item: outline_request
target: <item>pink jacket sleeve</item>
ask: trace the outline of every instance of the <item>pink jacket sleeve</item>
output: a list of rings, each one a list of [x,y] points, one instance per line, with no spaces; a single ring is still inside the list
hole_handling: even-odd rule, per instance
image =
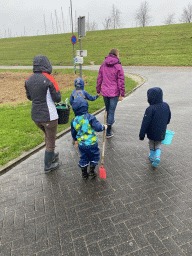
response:
[[[97,93],[100,93],[101,91],[101,87],[103,79],[103,64],[102,64],[99,70],[98,76],[97,79],[97,86],[96,87]]]
[[[124,73],[123,69],[121,65],[119,65],[118,72],[118,86],[120,93],[120,94],[123,98],[125,95],[125,80]]]

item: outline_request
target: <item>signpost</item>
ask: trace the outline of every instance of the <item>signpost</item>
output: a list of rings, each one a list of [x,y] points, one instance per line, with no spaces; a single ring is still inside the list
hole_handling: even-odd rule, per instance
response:
[[[77,39],[75,35],[72,35],[71,40],[72,44],[76,44],[77,40]]]
[[[86,35],[85,26],[85,16],[79,16],[78,21],[78,35],[79,39],[80,53],[81,51],[81,37],[84,37]],[[79,64],[80,70],[80,76],[82,79],[82,64]]]
[[[87,57],[87,50],[77,50],[76,53],[77,56],[86,57]]]
[[[72,34],[71,41],[73,45],[73,60],[75,57],[74,48],[74,44],[76,44],[77,40],[76,36],[73,35],[73,23],[72,8],[72,0],[70,0],[71,12],[71,20],[72,30]],[[73,62],[74,66],[74,72],[76,75],[76,69],[75,62]]]
[[[74,35],[72,35],[71,40],[71,41],[73,45],[73,57],[75,57],[74,54],[74,44],[76,44],[77,40],[76,36]],[[73,60],[74,70],[75,75],[76,73],[75,60],[74,62]]]
[[[74,62],[78,64],[83,64],[83,57],[77,56],[74,58]]]

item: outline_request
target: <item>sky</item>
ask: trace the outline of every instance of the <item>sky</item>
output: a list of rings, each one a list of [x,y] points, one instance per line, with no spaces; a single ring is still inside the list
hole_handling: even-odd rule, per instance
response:
[[[72,31],[70,12],[70,0],[0,0],[0,38],[45,35],[43,34],[69,33],[73,32]],[[90,23],[95,22],[97,25],[97,29],[101,30],[104,29],[103,23],[111,14],[113,5],[121,12],[120,16],[121,26],[123,28],[128,28],[137,27],[138,25],[135,19],[136,12],[144,1],[140,0],[136,0],[132,1],[128,0],[71,0],[72,2],[73,25],[74,25],[73,29],[75,32],[75,25],[77,28],[77,20],[79,16],[85,16],[85,21]],[[149,26],[163,25],[166,18],[171,14],[175,13],[175,23],[182,23],[180,21],[183,8],[188,6],[190,0],[148,0],[147,2],[149,6],[149,15],[151,16],[151,20]]]

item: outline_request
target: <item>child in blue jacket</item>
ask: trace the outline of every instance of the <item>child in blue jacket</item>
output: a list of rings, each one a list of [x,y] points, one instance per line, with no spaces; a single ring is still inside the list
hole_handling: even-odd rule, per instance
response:
[[[157,87],[153,87],[148,90],[147,93],[148,102],[150,105],[146,110],[143,119],[139,135],[140,140],[144,140],[145,134],[147,134],[147,138],[149,139],[149,146],[150,152],[149,157],[152,162],[152,167],[156,167],[158,166],[160,162],[161,148],[161,141],[164,140],[167,126],[167,124],[169,124],[171,117],[171,112],[169,106],[166,102],[163,102],[163,92],[161,88]]]
[[[80,155],[81,153],[79,164],[78,164],[82,171],[82,178],[87,179],[89,175],[93,178],[95,178],[96,177],[95,168],[98,164],[100,159],[100,151],[98,147],[98,143],[96,133],[105,130],[107,127],[107,125],[101,125],[101,123],[97,120],[95,116],[89,114],[88,111],[88,101],[81,97],[74,99],[72,106],[75,116],[71,123],[71,133],[72,137],[75,142],[75,145],[79,147]],[[87,171],[87,168],[89,164],[90,162],[90,171],[88,175]]]
[[[72,105],[75,98],[78,97],[83,97],[83,98],[91,101],[95,101],[99,96],[99,95],[94,96],[90,95],[87,91],[84,90],[84,81],[83,79],[79,77],[80,78],[75,79],[75,88],[77,89],[73,90],[73,91],[70,97],[70,104]]]

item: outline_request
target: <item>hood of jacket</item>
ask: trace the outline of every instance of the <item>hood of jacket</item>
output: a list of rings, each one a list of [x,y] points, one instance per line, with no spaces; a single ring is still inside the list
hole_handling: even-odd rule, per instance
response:
[[[84,90],[84,80],[82,78],[78,78],[76,79],[75,80],[75,86],[77,90]]]
[[[116,64],[120,64],[119,58],[115,55],[111,54],[109,54],[109,55],[105,57],[105,64],[108,66],[112,66]]]
[[[72,107],[74,112],[76,116],[80,116],[84,114],[88,113],[88,104],[87,100],[86,100],[82,97],[78,97],[76,98],[75,98],[72,104]]]
[[[157,103],[162,103],[163,101],[163,92],[161,88],[157,87],[152,87],[154,88],[150,88],[147,92],[148,101],[150,105],[159,104]]]
[[[52,66],[49,60],[46,56],[42,55],[38,55],[34,57],[33,62],[33,70],[34,74],[36,72],[44,72],[50,74],[52,73]]]

